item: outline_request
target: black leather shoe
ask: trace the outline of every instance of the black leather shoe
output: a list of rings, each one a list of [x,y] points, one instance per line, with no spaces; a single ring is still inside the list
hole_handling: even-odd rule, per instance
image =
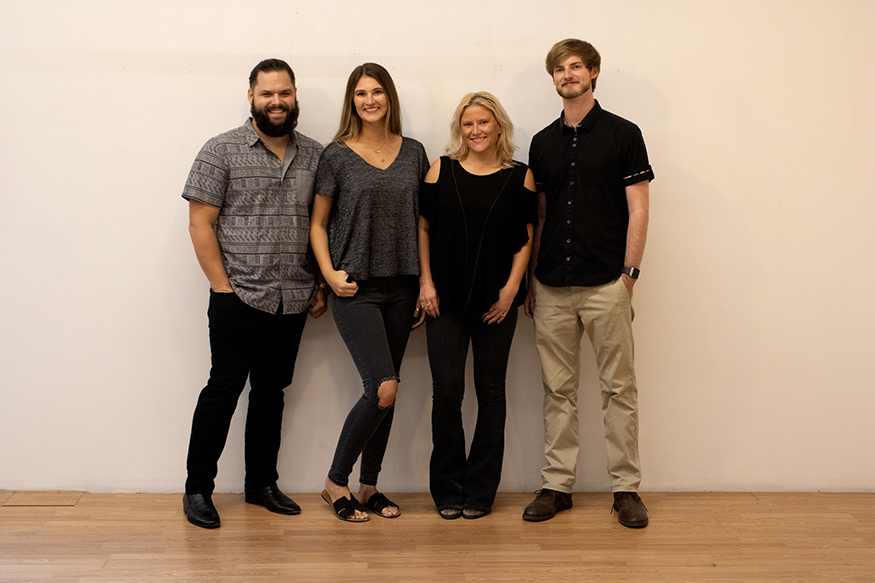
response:
[[[183,508],[187,518],[190,523],[199,527],[208,529],[212,529],[220,527],[220,519],[217,511],[211,500],[211,496],[202,494],[184,494],[183,499]]]
[[[245,501],[250,504],[260,505],[272,512],[287,515],[295,515],[300,514],[301,510],[299,506],[292,500],[285,495],[275,486],[265,486],[261,488],[244,488],[245,496]]]
[[[523,520],[536,522],[543,521],[553,518],[557,512],[572,508],[572,503],[571,494],[544,488],[539,491],[534,501],[525,508],[523,515]]]
[[[642,528],[647,526],[649,521],[646,508],[637,493],[631,492],[616,492],[614,495],[614,503],[611,511],[617,510],[618,520],[621,525],[631,528]]]

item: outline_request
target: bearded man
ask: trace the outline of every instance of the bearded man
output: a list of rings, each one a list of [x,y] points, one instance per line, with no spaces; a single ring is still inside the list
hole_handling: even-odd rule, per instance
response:
[[[318,317],[326,311],[324,291],[316,285],[309,249],[309,216],[321,144],[295,131],[299,111],[294,73],[288,64],[275,58],[260,62],[250,73],[248,96],[252,116],[242,126],[210,139],[196,157],[182,195],[189,203],[189,230],[197,259],[211,286],[208,314],[212,366],[206,387],[200,393],[192,421],[183,508],[189,522],[203,528],[219,528],[220,518],[210,496],[236,404],[248,378],[250,389],[245,431],[245,502],[262,506],[277,514],[300,514],[300,507],[278,489],[277,461],[280,442],[285,388],[291,384],[296,358],[307,315]]]

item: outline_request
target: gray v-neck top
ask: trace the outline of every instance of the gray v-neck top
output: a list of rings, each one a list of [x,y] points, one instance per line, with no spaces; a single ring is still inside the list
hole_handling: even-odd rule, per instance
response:
[[[329,250],[334,269],[345,271],[358,281],[379,277],[419,274],[418,245],[418,199],[420,187],[428,170],[428,161],[424,147],[416,140],[404,137],[398,154],[390,166],[384,170],[371,165],[342,142],[333,142],[326,147],[321,156],[317,172],[315,193],[334,198],[329,223]]]

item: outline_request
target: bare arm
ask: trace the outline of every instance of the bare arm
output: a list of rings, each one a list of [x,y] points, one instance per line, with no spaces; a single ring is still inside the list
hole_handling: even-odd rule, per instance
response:
[[[538,224],[535,230],[532,244],[531,257],[529,262],[528,277],[528,287],[524,307],[525,313],[529,318],[533,317],[535,307],[534,286],[534,273],[537,265],[537,261],[540,245],[540,241],[545,219],[546,211],[546,194],[542,192],[538,194]]]
[[[505,318],[512,305],[527,268],[531,254],[534,227],[531,223],[527,225],[528,241],[514,254],[510,276],[506,284],[499,292],[499,300],[492,305],[487,313],[483,315],[483,321],[488,324],[499,323]]]
[[[419,305],[422,309],[422,313],[436,318],[440,315],[439,308],[439,298],[437,294],[430,267],[430,252],[429,221],[420,215],[418,232],[419,236],[420,280],[420,286]],[[439,177],[441,163],[439,157],[431,166],[425,178],[425,182],[429,184],[435,184]]]
[[[338,297],[352,297],[357,292],[358,286],[356,282],[347,282],[348,274],[344,271],[338,271],[333,268],[329,250],[327,228],[333,202],[333,197],[316,194],[314,197],[310,233],[311,248],[320,270],[326,281]]]
[[[505,286],[499,292],[499,300],[491,306],[489,310],[483,317],[483,321],[488,324],[501,322],[509,311],[523,278],[526,273],[532,254],[534,227],[531,223],[527,227],[528,241],[514,254],[510,276]],[[527,170],[524,187],[533,193],[536,189],[535,181],[531,170]],[[527,290],[526,300],[528,300],[528,288]]]
[[[429,221],[420,215],[419,220],[419,241],[420,275],[419,281],[420,285],[420,292],[418,302],[418,307],[422,308],[422,313],[436,318],[440,315],[439,306],[440,301],[437,294],[430,267],[430,254]]]
[[[643,257],[646,241],[649,218],[649,181],[644,181],[625,187],[629,215],[625,259],[625,266],[640,268]],[[622,278],[631,297],[636,280],[623,273]]]
[[[325,278],[322,274],[311,248],[309,262],[312,266],[316,286],[313,304],[308,307],[308,314],[315,319],[326,313],[328,308]],[[313,202],[311,202],[309,211],[311,218],[313,213]],[[314,194],[313,198],[316,198]]]
[[[213,229],[214,224],[218,217],[220,209],[192,200],[189,203],[189,230],[196,256],[200,265],[210,284],[211,289],[217,293],[234,293],[222,262],[220,248]]]

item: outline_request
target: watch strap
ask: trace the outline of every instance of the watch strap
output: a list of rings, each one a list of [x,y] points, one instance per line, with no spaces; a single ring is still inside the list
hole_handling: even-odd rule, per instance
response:
[[[638,279],[640,274],[641,270],[637,268],[628,266],[624,266],[621,271],[622,273],[627,275],[634,279]]]

